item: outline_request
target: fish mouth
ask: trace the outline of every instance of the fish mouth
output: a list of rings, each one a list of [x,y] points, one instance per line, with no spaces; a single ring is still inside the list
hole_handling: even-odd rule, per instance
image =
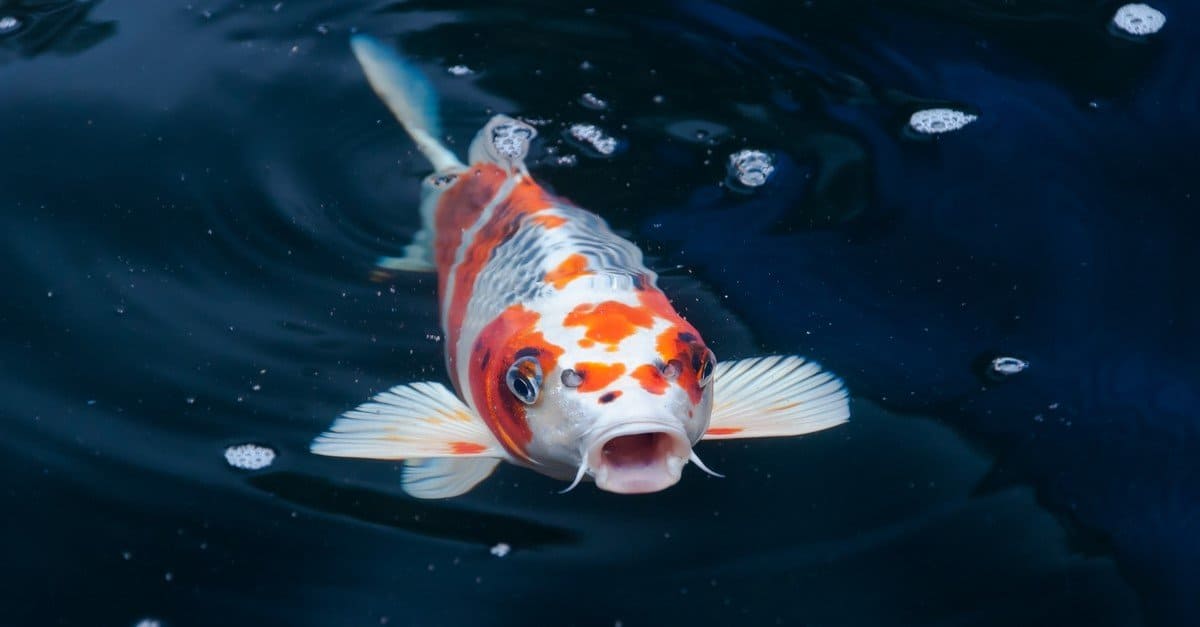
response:
[[[690,441],[679,426],[659,423],[636,423],[623,425],[598,435],[586,450],[585,463],[597,486],[602,490],[623,494],[637,494],[657,492],[673,485],[679,481],[682,470],[692,453]]]

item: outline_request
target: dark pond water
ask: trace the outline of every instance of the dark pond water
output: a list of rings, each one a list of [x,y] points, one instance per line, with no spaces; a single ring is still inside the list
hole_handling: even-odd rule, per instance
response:
[[[1108,26],[1119,2],[926,0],[631,4],[416,2],[24,2],[0,2],[0,227],[6,296],[0,315],[2,625],[173,625],[1182,625],[1200,619],[1200,399],[1196,152],[1200,142],[1200,13],[1193,2],[1155,0],[1169,20],[1162,32],[1137,40]],[[417,228],[417,183],[428,167],[368,88],[346,42],[356,28],[401,46],[430,74],[443,100],[445,128],[461,148],[494,111],[545,120],[532,171],[550,187],[599,213],[640,245],[722,358],[777,352],[808,354],[843,376],[853,396],[851,424],[799,440],[703,444],[704,459],[728,478],[687,470],[681,485],[649,497],[620,497],[586,486],[560,496],[561,483],[507,465],[471,494],[446,502],[413,501],[400,491],[397,464],[312,457],[306,446],[338,414],[393,383],[444,377],[433,283],[423,275],[370,280],[374,258],[397,252]],[[725,187],[727,157],[746,147],[772,152],[777,170],[766,185],[746,194]],[[925,138],[904,129],[913,111],[945,106],[979,116],[961,131]],[[597,159],[560,138],[571,123],[594,123],[624,142],[617,156]],[[225,464],[225,447],[250,441],[277,451],[271,467],[247,472]],[[1027,359],[1029,369],[998,382],[983,373],[996,355]],[[608,101],[603,111],[580,104],[586,92]],[[501,541],[513,549],[502,559],[488,550]]]

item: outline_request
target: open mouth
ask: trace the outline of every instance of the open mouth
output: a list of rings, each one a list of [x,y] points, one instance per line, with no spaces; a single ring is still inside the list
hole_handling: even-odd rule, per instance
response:
[[[656,425],[639,428],[635,425],[629,425],[616,434],[610,433],[598,438],[595,444],[588,450],[587,465],[598,487],[607,491],[625,494],[649,493],[659,491],[678,482],[683,467],[687,462],[691,453],[690,442],[681,431]]]

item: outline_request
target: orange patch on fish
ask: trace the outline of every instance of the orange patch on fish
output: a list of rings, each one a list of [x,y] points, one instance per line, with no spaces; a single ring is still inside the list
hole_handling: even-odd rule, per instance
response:
[[[733,435],[742,432],[744,428],[730,427],[723,428],[719,427],[711,428],[706,431],[706,435],[716,436],[725,435]]]
[[[582,382],[576,389],[581,392],[590,392],[602,390],[613,382],[625,372],[625,365],[621,363],[579,362],[573,369],[582,376]]]
[[[544,372],[552,371],[563,352],[562,348],[549,342],[536,327],[541,315],[518,304],[508,308],[482,330],[472,349],[472,355],[477,364],[470,372],[470,392],[484,421],[506,450],[519,457],[529,459],[524,449],[532,438],[532,431],[525,417],[525,405],[508,390],[505,380],[506,371],[519,355],[530,355],[537,359]]]
[[[652,328],[654,317],[647,309],[609,300],[596,305],[588,304],[579,305],[566,316],[563,322],[564,326],[584,326],[586,339],[614,347],[626,338],[634,334],[637,328]]]
[[[668,387],[669,383],[658,368],[651,364],[645,364],[632,371],[631,376],[638,381],[642,388],[651,394],[660,395],[664,394]]]
[[[544,212],[536,215],[531,218],[531,221],[547,230],[551,230],[559,227],[566,223],[566,218],[556,215],[545,213]]]
[[[580,277],[594,274],[588,267],[587,258],[581,254],[576,253],[569,256],[554,269],[547,273],[544,278],[545,282],[552,285],[558,290],[564,289],[567,284],[573,280]]]
[[[449,443],[450,454],[455,455],[472,455],[480,453],[486,450],[486,446],[473,442],[455,441]]]

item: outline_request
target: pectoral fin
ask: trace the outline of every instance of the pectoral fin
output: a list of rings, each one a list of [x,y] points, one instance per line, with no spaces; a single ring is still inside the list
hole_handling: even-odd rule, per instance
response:
[[[309,450],[319,455],[390,460],[439,457],[505,457],[505,453],[483,421],[449,390],[438,383],[422,382],[397,386],[339,417],[328,430],[313,441]]]
[[[417,498],[430,499],[448,498],[461,495],[469,491],[486,478],[494,471],[500,460],[495,458],[434,458],[407,460],[405,464],[402,486],[406,493]]]
[[[710,425],[704,436],[704,440],[788,436],[810,433],[845,423],[849,418],[848,394],[840,379],[822,370],[818,364],[797,356],[769,356],[719,363],[714,378],[714,399]]]

